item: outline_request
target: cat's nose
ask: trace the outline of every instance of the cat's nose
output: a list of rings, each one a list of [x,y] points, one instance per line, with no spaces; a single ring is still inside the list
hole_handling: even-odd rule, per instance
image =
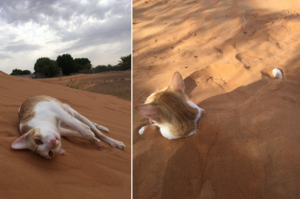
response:
[[[51,142],[50,140],[51,144],[55,146],[56,144],[56,140],[51,140]]]
[[[54,135],[57,141],[58,140],[60,139],[55,135]]]

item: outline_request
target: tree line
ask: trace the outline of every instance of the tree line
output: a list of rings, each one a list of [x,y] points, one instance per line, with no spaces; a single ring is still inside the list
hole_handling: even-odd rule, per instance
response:
[[[130,70],[131,68],[131,54],[126,56],[121,56],[120,60],[118,61],[119,63],[117,65],[113,66],[109,64],[107,65],[99,65],[95,67],[94,68],[94,72],[100,72],[111,71]]]
[[[118,64],[114,66],[110,65],[109,63],[106,67],[106,65],[100,65],[93,68],[91,63],[89,59],[87,58],[77,58],[73,59],[73,57],[69,54],[62,54],[64,55],[59,55],[56,60],[51,60],[50,58],[44,57],[39,58],[34,65],[34,69],[35,73],[40,73],[45,76],[48,77],[53,77],[58,75],[59,74],[59,70],[61,69],[63,74],[65,75],[69,75],[72,73],[77,73],[80,71],[89,71],[92,69],[96,72],[112,71],[121,70],[126,70],[131,69],[131,54],[127,56],[121,56],[121,57]],[[18,75],[31,74],[30,70],[25,70],[23,71],[19,69],[14,69],[10,75]]]
[[[36,73],[40,73],[45,76],[48,77],[53,77],[58,75],[59,71],[59,69],[61,69],[63,74],[65,75],[69,75],[72,73],[76,73],[81,70],[87,70],[91,69],[91,63],[89,59],[87,58],[77,58],[73,59],[73,57],[69,54],[62,54],[64,55],[59,55],[56,60],[52,60],[46,57],[39,58],[36,62],[34,66],[34,69]]]
[[[22,75],[26,75],[31,74],[31,71],[27,70],[14,69],[10,75],[16,75],[14,76]]]

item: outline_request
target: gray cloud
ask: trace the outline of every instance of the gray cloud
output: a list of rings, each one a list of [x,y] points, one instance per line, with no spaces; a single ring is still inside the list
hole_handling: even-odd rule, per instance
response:
[[[126,17],[130,17],[131,13],[131,0],[110,0],[105,4],[101,4],[102,1],[96,0],[90,0],[85,3],[78,3],[81,1],[65,1],[53,0],[49,1],[39,0],[30,0],[32,1],[24,0],[2,0],[0,4],[0,18],[8,23],[22,23],[31,21],[40,24],[48,24],[53,25],[60,21],[65,21],[67,22],[74,18],[78,18],[77,23],[82,24],[86,19],[93,18],[100,20],[104,20],[116,17],[121,18]]]
[[[36,41],[23,40],[24,36],[20,37],[17,32],[8,32],[4,35],[0,36],[0,41],[2,44],[0,59],[6,59],[10,58],[10,53],[27,52],[37,50],[47,53],[42,55],[46,57],[56,57],[61,54],[65,53],[76,54],[77,57],[89,57],[88,52],[94,52],[99,50],[98,48],[104,44],[114,44],[119,49],[112,49],[110,51],[115,54],[108,55],[111,57],[111,61],[115,55],[116,63],[121,54],[115,52],[126,52],[123,56],[131,53],[131,0],[109,0],[105,1],[99,0],[88,0],[84,1],[74,0],[53,0],[49,1],[41,0],[0,0],[0,23],[7,24],[17,30],[21,27],[30,27],[46,29],[49,33],[47,39],[43,40],[43,36],[40,35]],[[36,62],[36,57],[33,58],[32,62]],[[52,46],[50,51],[47,45]],[[26,36],[26,31],[21,34]],[[85,53],[82,56],[79,52]],[[95,54],[90,56],[96,57]],[[42,39],[43,43],[39,43]],[[31,44],[33,41],[35,45]],[[28,24],[34,24],[29,26]]]
[[[81,49],[85,49],[83,48],[88,47],[95,46],[101,44],[105,44],[128,41],[130,42],[131,40],[130,18],[125,18],[122,20],[114,19],[108,20],[103,24],[101,26],[95,27],[89,27],[81,32],[77,33],[66,33],[66,34],[62,36],[63,41],[67,41],[71,39],[73,40],[77,40],[75,43],[67,48],[63,49],[59,49],[55,52],[61,53],[74,50]]]
[[[8,55],[3,53],[0,53],[0,58],[1,60],[10,59],[12,57]]]
[[[131,0],[116,0],[107,1],[107,4],[101,4],[101,1],[92,0],[85,3],[78,3],[81,1],[55,1],[33,0],[29,1],[9,0],[1,0],[0,18],[10,24],[16,25],[28,22],[33,22],[42,25],[47,26],[50,30],[55,32],[62,42],[66,42],[70,41],[79,40],[78,42],[62,51],[87,47],[101,43],[108,43],[112,41],[122,40],[131,38]],[[85,23],[90,19],[96,20],[91,24]],[[78,27],[71,31],[67,29],[71,27]],[[9,49],[13,50],[18,48],[10,47]],[[31,49],[35,49],[33,45]],[[57,52],[61,52],[61,50],[57,50]]]
[[[12,52],[17,53],[15,52],[29,51],[36,50],[42,47],[38,45],[25,44],[24,42],[24,44],[20,44],[10,45],[4,47],[3,50],[8,52]]]

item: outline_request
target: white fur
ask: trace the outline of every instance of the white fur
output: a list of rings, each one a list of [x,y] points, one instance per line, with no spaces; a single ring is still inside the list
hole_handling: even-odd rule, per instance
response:
[[[283,74],[282,74],[281,70],[280,70],[276,68],[272,70],[272,73],[275,78],[283,78]]]
[[[146,126],[144,126],[137,132],[141,135],[145,132],[144,131]]]
[[[166,123],[162,124],[155,124],[160,127],[160,131],[163,137],[164,136],[166,138],[171,139],[169,140],[174,139],[180,138],[173,135],[172,134],[170,131],[170,124]]]
[[[197,131],[197,122],[201,117],[202,114],[201,114],[203,110],[204,109],[202,109],[199,107],[194,103],[190,101],[188,101],[191,106],[198,109],[198,114],[195,120],[194,119],[195,125],[195,130],[188,135],[189,136],[190,136],[196,133]]]
[[[177,137],[172,134],[170,130],[170,124],[166,123],[162,124],[153,123],[155,124],[152,124],[160,127],[160,131],[163,137],[168,138],[169,140],[173,139],[177,139],[182,137]],[[197,121],[201,118],[201,114],[203,110],[204,109],[199,108],[196,104],[190,101],[188,101],[191,106],[198,109],[198,114],[195,120],[194,119],[195,125],[195,129],[188,135],[185,137],[195,134],[197,131]],[[142,135],[144,131],[146,126],[144,126],[139,130],[139,134]]]

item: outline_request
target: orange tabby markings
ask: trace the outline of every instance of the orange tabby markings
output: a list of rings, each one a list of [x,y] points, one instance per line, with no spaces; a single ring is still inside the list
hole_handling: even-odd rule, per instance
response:
[[[196,123],[201,116],[202,111],[205,111],[200,108],[192,102],[188,101],[186,96],[184,93],[185,87],[184,82],[179,72],[175,72],[173,76],[168,87],[160,91],[155,92],[148,97],[145,104],[136,106],[134,109],[142,115],[147,117],[154,122],[154,124],[160,127],[161,134],[165,137],[169,139],[174,139],[189,136],[195,133],[197,129],[197,125]],[[142,134],[145,128],[143,126],[138,133]]]

